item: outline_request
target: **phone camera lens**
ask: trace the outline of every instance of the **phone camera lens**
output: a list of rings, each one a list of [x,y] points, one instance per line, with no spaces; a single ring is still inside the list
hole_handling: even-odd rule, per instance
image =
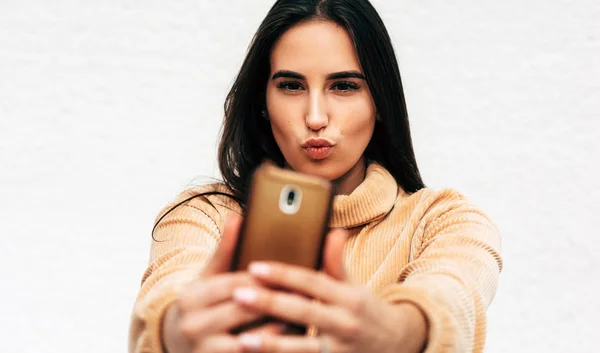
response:
[[[292,205],[293,205],[295,198],[295,192],[293,191],[289,191],[287,197],[287,205],[291,206]]]
[[[302,200],[302,189],[296,186],[292,185],[286,185],[281,188],[279,196],[279,208],[284,214],[291,215],[297,213],[300,207]]]

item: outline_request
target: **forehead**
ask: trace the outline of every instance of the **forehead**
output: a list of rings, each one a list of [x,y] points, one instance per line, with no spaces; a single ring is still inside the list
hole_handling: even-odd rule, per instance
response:
[[[298,24],[285,32],[276,43],[271,54],[271,71],[286,70],[292,70],[306,75],[315,74],[326,74],[346,70],[354,70],[361,71],[360,63],[352,41],[347,31],[332,21],[318,21],[314,20]]]

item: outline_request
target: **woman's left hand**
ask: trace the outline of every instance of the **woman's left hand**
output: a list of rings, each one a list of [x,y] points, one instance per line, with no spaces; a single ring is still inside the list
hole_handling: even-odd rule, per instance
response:
[[[234,299],[239,303],[256,311],[290,322],[316,326],[320,333],[320,337],[297,336],[253,335],[243,334],[239,339],[245,350],[251,352],[301,353],[315,353],[420,352],[423,348],[426,337],[426,324],[424,315],[412,304],[392,304],[386,303],[372,295],[367,288],[349,283],[343,268],[342,252],[347,232],[340,230],[335,230],[328,235],[324,258],[325,272],[319,272],[304,268],[280,263],[253,263],[249,269],[250,273],[270,287],[277,287],[290,292],[260,288],[237,288],[234,292]]]

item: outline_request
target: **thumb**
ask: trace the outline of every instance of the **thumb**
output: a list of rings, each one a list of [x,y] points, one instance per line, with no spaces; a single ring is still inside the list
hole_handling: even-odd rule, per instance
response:
[[[347,279],[344,262],[344,252],[343,254],[344,247],[348,234],[346,230],[342,229],[334,229],[328,233],[324,251],[324,269],[326,273],[336,279],[343,281]]]
[[[233,212],[227,217],[221,239],[215,252],[202,273],[206,276],[210,276],[229,271],[230,265],[235,247],[237,242],[242,222],[242,217],[238,214]]]

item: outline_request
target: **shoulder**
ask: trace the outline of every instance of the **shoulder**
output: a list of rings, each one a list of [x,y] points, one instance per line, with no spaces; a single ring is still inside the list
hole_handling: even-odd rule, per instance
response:
[[[413,203],[418,203],[424,205],[430,205],[453,204],[468,201],[467,197],[455,189],[448,188],[437,190],[429,187],[425,187],[411,194],[407,194],[401,189],[399,189],[398,196],[396,200],[396,204]]]
[[[225,220],[230,212],[241,213],[241,208],[229,188],[223,183],[213,183],[187,189],[179,194],[174,199],[161,209],[155,220],[155,224],[162,221],[167,218],[195,219],[205,217],[210,218],[220,230],[222,230]]]
[[[405,212],[411,213],[413,217],[421,220],[426,225],[444,218],[451,218],[457,221],[477,220],[478,223],[484,223],[489,226],[495,228],[495,226],[486,213],[470,199],[460,192],[451,188],[447,188],[438,190],[430,188],[424,188],[412,194],[406,194],[400,189],[397,197],[395,207]]]
[[[427,207],[436,205],[460,203],[468,199],[463,194],[453,189],[449,188],[438,190],[427,187],[425,187],[413,193],[408,194],[401,188],[398,189],[398,194],[395,203],[395,207]]]

